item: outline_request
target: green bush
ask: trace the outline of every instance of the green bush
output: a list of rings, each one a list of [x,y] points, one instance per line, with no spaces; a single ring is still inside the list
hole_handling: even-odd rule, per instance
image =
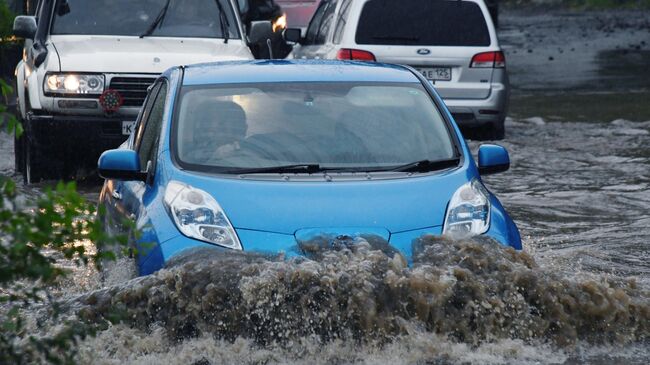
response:
[[[60,183],[54,188],[46,188],[44,193],[33,201],[27,201],[11,178],[0,175],[0,364],[65,363],[74,363],[77,342],[103,327],[106,323],[84,323],[79,321],[59,323],[60,308],[52,299],[51,289],[70,272],[56,264],[55,254],[79,266],[94,265],[99,269],[103,261],[115,258],[115,247],[126,247],[126,236],[112,237],[105,234],[100,218],[102,212],[96,212],[95,205],[85,200],[77,191],[74,183]],[[49,305],[47,311],[50,320],[58,324],[58,330],[41,337],[30,333],[26,326],[25,312],[44,302]],[[4,119],[10,133],[22,134],[22,126],[13,115],[6,113],[6,99],[12,91],[5,81],[0,79],[2,97],[0,107],[0,118]]]
[[[12,34],[13,22],[15,15],[9,8],[5,0],[0,0],[0,41],[11,36]]]

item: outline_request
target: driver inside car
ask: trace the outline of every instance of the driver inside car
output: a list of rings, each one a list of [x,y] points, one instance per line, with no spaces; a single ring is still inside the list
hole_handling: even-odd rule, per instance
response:
[[[246,136],[247,128],[246,115],[242,107],[235,103],[230,101],[217,101],[211,100],[201,103],[196,107],[197,115],[196,115],[193,129],[194,139],[191,156],[195,163],[204,163],[208,161],[217,161],[225,158],[240,150],[240,144]]]

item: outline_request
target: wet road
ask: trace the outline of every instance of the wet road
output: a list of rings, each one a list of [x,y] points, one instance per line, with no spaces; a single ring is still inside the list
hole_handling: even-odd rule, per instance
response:
[[[541,117],[523,120],[508,120],[508,138],[502,143],[512,155],[512,170],[504,174],[486,177],[485,182],[500,198],[519,226],[527,250],[534,253],[536,259],[570,275],[583,272],[608,273],[623,276],[637,276],[642,283],[650,284],[650,217],[647,212],[650,205],[650,148],[650,122],[633,122],[618,120],[607,123],[545,122]]]
[[[623,287],[640,309],[650,307],[650,214],[650,70],[647,66],[650,38],[650,16],[646,13],[619,12],[586,14],[562,13],[551,16],[541,14],[505,13],[500,36],[507,54],[513,92],[506,139],[500,143],[509,149],[513,165],[509,172],[484,178],[487,185],[500,198],[521,229],[525,250],[540,267],[527,272],[536,291],[547,291],[561,285],[572,290],[567,296],[584,299],[587,304],[566,309],[570,319],[601,305],[602,296],[584,297],[584,293],[611,292]],[[203,330],[203,335],[177,343],[170,341],[171,324],[196,315],[193,311],[215,304],[214,298],[176,296],[166,291],[173,284],[190,292],[205,281],[196,272],[232,278],[232,292],[242,291],[242,298],[222,303],[252,311],[258,302],[290,306],[280,294],[288,292],[286,273],[298,281],[316,274],[328,277],[359,275],[375,286],[377,277],[385,277],[387,273],[374,269],[383,259],[360,253],[347,258],[347,266],[336,262],[305,267],[295,264],[253,263],[249,272],[233,275],[234,269],[190,265],[154,277],[147,283],[138,281],[116,291],[124,298],[133,298],[134,313],[153,316],[162,307],[174,307],[176,312],[168,315],[169,321],[145,323],[144,327],[118,326],[83,344],[81,354],[83,362],[95,362],[98,355],[107,363],[135,362],[140,363],[192,363],[204,357],[208,363],[369,363],[588,363],[645,364],[650,357],[647,342],[623,345],[607,340],[597,344],[581,342],[597,329],[597,325],[581,330],[586,334],[575,346],[558,350],[543,336],[535,337],[539,327],[528,323],[530,308],[516,313],[508,321],[523,322],[512,330],[517,335],[499,337],[477,346],[474,340],[489,336],[489,327],[459,341],[451,341],[445,333],[430,334],[427,322],[407,321],[404,325],[409,336],[395,338],[389,345],[360,345],[355,340],[317,339],[293,331],[287,341],[260,347],[253,339],[260,333],[234,332],[235,342],[223,342],[208,335],[222,332],[220,324],[202,316],[191,324]],[[490,251],[490,259],[501,263],[497,272],[474,276],[473,282],[490,292],[496,283],[521,278],[520,264],[502,253]],[[12,174],[13,149],[11,137],[0,135],[0,173]],[[78,272],[86,279],[61,296],[83,293],[104,286],[95,272]],[[421,268],[405,272],[413,293],[427,292],[416,279],[436,261],[426,261]],[[437,326],[465,322],[467,314],[447,313]],[[358,291],[366,303],[383,303],[360,281]],[[312,324],[323,312],[293,313],[290,321],[304,320]],[[99,187],[92,185],[80,188],[89,199],[95,199]],[[443,273],[433,273],[441,289],[452,280]],[[436,263],[443,269],[459,264],[451,260]],[[625,324],[613,323],[615,329],[625,333]],[[506,290],[495,298],[510,301]],[[375,333],[362,328],[361,334],[372,337]],[[432,310],[444,310],[430,302]],[[278,315],[267,320],[285,320]],[[340,292],[341,298],[355,293]],[[38,186],[27,194],[38,193]],[[471,142],[474,151],[480,144]],[[648,330],[640,330],[648,339]]]
[[[599,12],[567,11],[522,10],[503,14],[502,26],[499,30],[500,42],[506,53],[507,65],[513,89],[510,112],[512,116],[523,118],[543,115],[547,120],[562,121],[607,122],[621,118],[636,121],[647,121],[650,115],[650,72],[648,65],[650,53],[650,11],[603,11]]]

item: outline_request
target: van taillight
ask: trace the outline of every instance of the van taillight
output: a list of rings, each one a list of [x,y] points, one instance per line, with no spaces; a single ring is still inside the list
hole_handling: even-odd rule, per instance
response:
[[[351,60],[370,61],[374,62],[376,59],[373,53],[366,51],[354,49],[340,49],[337,53],[337,59],[342,60]]]
[[[488,52],[476,54],[472,59],[470,67],[475,68],[505,68],[505,57],[502,51],[498,51],[496,52]]]

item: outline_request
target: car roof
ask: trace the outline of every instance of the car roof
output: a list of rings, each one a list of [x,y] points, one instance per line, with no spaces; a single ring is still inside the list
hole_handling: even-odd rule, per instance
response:
[[[244,83],[302,82],[420,82],[418,78],[408,69],[402,66],[387,64],[366,62],[319,60],[258,60],[254,61],[241,61],[219,62],[192,65],[185,67],[183,86],[219,84]]]

